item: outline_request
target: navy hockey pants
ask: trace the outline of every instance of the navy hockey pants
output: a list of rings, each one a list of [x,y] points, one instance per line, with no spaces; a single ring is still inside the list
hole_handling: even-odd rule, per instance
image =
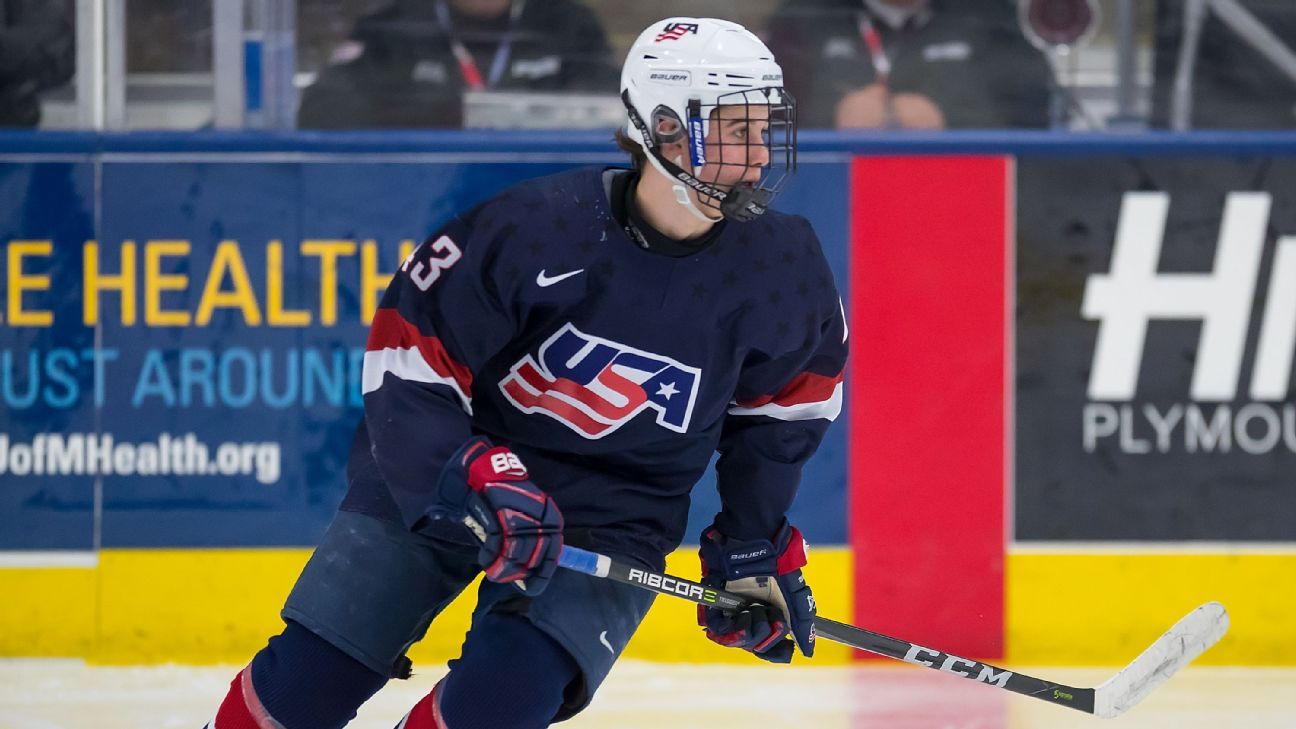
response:
[[[356,512],[339,511],[288,597],[281,617],[301,625],[382,676],[401,676],[407,671],[406,650],[425,635],[437,615],[470,584],[480,570],[475,562],[476,550],[415,534],[401,525]],[[580,680],[569,688],[554,721],[569,718],[585,708],[652,604],[654,593],[559,568],[546,591],[533,599],[524,596],[513,587],[482,580],[473,617],[473,631],[490,615],[518,615],[566,650],[580,668]],[[510,655],[499,658],[526,671],[527,656]],[[490,643],[472,641],[471,634],[463,650]]]

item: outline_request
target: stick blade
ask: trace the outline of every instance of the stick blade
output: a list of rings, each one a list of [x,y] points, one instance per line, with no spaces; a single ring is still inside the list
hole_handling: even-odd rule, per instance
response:
[[[1095,689],[1095,715],[1104,718],[1112,718],[1127,711],[1222,638],[1229,626],[1229,617],[1223,605],[1217,602],[1208,602],[1195,609],[1180,620],[1124,669]]]

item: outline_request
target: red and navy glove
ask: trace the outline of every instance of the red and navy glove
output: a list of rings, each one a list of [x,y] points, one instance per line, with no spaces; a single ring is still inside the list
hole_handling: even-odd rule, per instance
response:
[[[529,480],[527,471],[517,456],[506,447],[494,447],[485,437],[474,437],[464,444],[448,461],[438,484],[440,502],[430,515],[434,519],[453,519],[467,526],[481,544],[478,560],[489,580],[500,583],[514,583],[524,594],[533,596],[542,593],[555,571],[562,544],[563,518],[556,503]]]
[[[699,625],[705,626],[707,638],[725,646],[742,648],[765,660],[778,663],[790,663],[795,647],[806,657],[813,656],[815,641],[814,619],[816,608],[812,593],[801,572],[806,563],[806,545],[800,531],[785,522],[772,540],[736,541],[725,537],[712,526],[702,533],[700,553],[704,585],[752,597],[757,603],[736,612],[698,606]],[[789,632],[794,640],[785,639]]]

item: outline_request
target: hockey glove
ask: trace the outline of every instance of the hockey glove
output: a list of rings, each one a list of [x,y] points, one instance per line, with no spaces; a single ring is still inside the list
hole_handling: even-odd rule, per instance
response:
[[[475,437],[466,442],[449,460],[438,483],[439,503],[430,515],[435,519],[453,519],[469,527],[481,545],[477,560],[489,580],[500,583],[513,583],[526,595],[534,596],[543,592],[554,572],[562,545],[563,519],[556,503],[530,480],[526,469],[516,455],[506,447],[494,447],[485,437]]]
[[[699,625],[705,626],[707,637],[721,645],[745,649],[765,660],[778,663],[790,663],[795,647],[808,657],[813,656],[815,640],[813,620],[816,610],[811,590],[804,580],[801,569],[806,563],[806,546],[800,531],[785,522],[772,540],[737,541],[724,537],[713,526],[704,531],[701,540],[702,584],[751,597],[759,603],[735,612],[698,606]],[[790,632],[795,642],[784,638]]]

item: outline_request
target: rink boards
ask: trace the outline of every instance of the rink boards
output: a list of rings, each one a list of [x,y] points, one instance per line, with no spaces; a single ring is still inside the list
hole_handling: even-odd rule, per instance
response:
[[[1296,453],[1296,414],[1289,403],[1296,311],[1295,141],[1279,136],[1123,140],[1016,135],[880,138],[806,134],[799,174],[778,207],[810,218],[822,240],[850,318],[853,351],[846,410],[808,469],[792,517],[814,545],[812,582],[823,613],[966,655],[1040,663],[1119,663],[1194,604],[1218,598],[1235,613],[1233,634],[1206,658],[1221,663],[1296,663],[1296,621],[1287,609],[1296,559],[1296,498],[1289,479]],[[241,660],[273,631],[281,598],[341,497],[344,456],[358,411],[358,350],[380,289],[410,247],[452,214],[520,178],[619,159],[602,137],[432,134],[421,135],[0,136],[0,305],[0,594],[20,596],[0,606],[0,655],[82,655],[106,662]],[[698,639],[690,608],[661,601],[630,653],[663,661],[734,658]],[[437,661],[453,654],[461,634],[450,630],[428,639],[414,657]],[[710,481],[698,486],[689,528],[694,534],[718,508]],[[777,242],[752,263],[779,265]],[[687,548],[671,567],[697,574]],[[823,650],[826,661],[848,660],[842,651]]]

